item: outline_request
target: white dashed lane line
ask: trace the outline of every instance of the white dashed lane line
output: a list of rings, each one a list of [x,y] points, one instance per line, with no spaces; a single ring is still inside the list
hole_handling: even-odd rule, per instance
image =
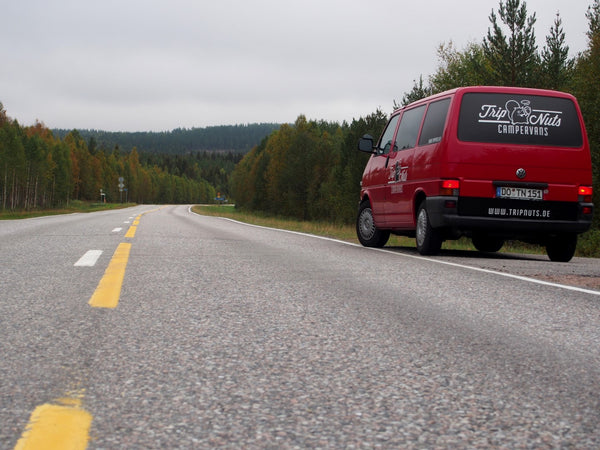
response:
[[[103,252],[102,250],[88,250],[73,266],[83,266],[90,267],[94,266],[99,258]]]

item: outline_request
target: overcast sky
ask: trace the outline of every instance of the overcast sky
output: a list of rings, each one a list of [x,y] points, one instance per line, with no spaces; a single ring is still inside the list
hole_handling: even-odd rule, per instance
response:
[[[165,131],[173,129],[262,122],[293,122],[301,113],[312,119],[342,122],[365,116],[380,108],[388,114],[421,74],[426,78],[438,68],[437,47],[451,40],[461,51],[470,42],[480,42],[488,31],[490,11],[498,11],[499,0],[126,0],[23,0],[3,2],[0,15],[0,99],[9,116],[28,126],[39,120],[51,128],[87,128],[117,131]],[[559,11],[572,57],[586,48],[588,24],[585,14],[592,0],[526,0],[528,14],[536,13],[536,36],[541,49]]]

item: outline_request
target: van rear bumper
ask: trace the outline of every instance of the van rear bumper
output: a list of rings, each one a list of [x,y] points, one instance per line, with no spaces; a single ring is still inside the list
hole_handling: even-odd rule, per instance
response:
[[[463,232],[467,232],[475,230],[486,230],[492,233],[503,234],[507,236],[516,236],[523,234],[542,233],[546,234],[565,233],[582,233],[588,230],[591,226],[593,214],[593,204],[589,203],[511,200],[491,198],[459,197],[428,197],[426,205],[431,225],[435,228],[450,228]],[[583,214],[583,207],[591,207],[592,214]]]

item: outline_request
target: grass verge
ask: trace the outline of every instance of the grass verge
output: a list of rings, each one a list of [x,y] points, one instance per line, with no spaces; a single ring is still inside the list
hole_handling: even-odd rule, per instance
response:
[[[313,234],[358,243],[354,228],[347,225],[340,225],[322,222],[300,221],[291,219],[271,216],[258,213],[250,213],[238,210],[232,205],[194,205],[191,210],[199,214],[211,216],[225,217],[251,224]]]
[[[4,211],[0,212],[0,220],[12,220],[63,214],[92,212],[96,211],[118,209],[134,206],[136,205],[133,203],[110,203],[88,202],[74,200],[70,202],[68,206],[62,208],[52,209],[39,209],[10,211]]]

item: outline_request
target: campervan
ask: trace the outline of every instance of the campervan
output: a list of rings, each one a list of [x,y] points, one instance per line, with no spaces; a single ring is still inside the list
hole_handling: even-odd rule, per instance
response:
[[[552,261],[569,261],[574,255],[578,235],[590,228],[593,215],[592,190],[592,169],[589,145],[580,109],[575,98],[570,93],[524,88],[478,86],[459,88],[414,102],[394,112],[378,141],[366,134],[359,142],[359,150],[372,153],[363,173],[356,228],[359,240],[364,246],[380,247],[386,244],[390,234],[415,236],[417,250],[425,256],[438,253],[444,240],[468,236],[479,251],[492,252],[500,250],[506,240],[519,240],[544,245]]]

